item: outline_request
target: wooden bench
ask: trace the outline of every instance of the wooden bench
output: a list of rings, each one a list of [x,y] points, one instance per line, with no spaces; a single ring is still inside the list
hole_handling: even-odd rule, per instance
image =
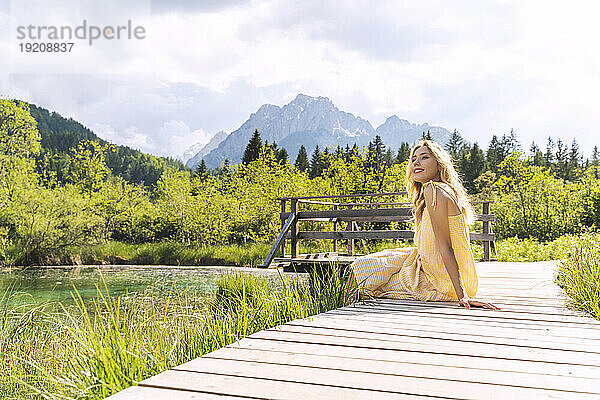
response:
[[[260,267],[267,268],[274,259],[277,250],[281,250],[281,257],[279,261],[316,258],[309,255],[299,255],[299,239],[324,239],[333,241],[333,252],[337,253],[337,240],[348,240],[348,256],[354,256],[354,248],[355,240],[366,239],[399,239],[412,240],[414,236],[414,230],[360,230],[357,222],[409,222],[412,218],[411,207],[412,203],[406,201],[402,202],[393,201],[385,202],[336,202],[331,199],[346,200],[356,198],[395,197],[406,196],[406,192],[392,192],[350,195],[290,197],[282,197],[277,199],[281,202],[281,230],[265,260]],[[495,236],[491,229],[490,223],[494,221],[494,215],[490,213],[490,200],[471,202],[476,207],[481,204],[481,214],[476,214],[476,221],[482,221],[482,232],[470,232],[470,240],[483,242],[483,261],[491,261],[491,250],[495,248]],[[298,221],[316,221],[333,223],[333,231],[298,231]],[[316,205],[334,207],[328,210],[313,210],[301,211],[299,207],[301,203]],[[285,258],[285,239],[290,239],[291,247],[290,258]],[[346,230],[338,230],[338,222],[346,222]],[[287,206],[289,202],[289,212]]]

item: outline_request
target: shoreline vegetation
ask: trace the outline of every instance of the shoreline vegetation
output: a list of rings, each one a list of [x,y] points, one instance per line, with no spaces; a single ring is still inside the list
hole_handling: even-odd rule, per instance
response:
[[[100,288],[93,299],[85,301],[74,291],[74,306],[51,303],[38,305],[25,302],[17,306],[9,305],[11,297],[23,294],[9,290],[0,295],[0,399],[102,399],[154,375],[232,343],[255,332],[271,328],[295,319],[301,319],[350,304],[356,293],[347,287],[347,274],[334,266],[329,266],[303,280],[282,278],[277,280],[238,273],[231,273],[222,276],[214,293],[208,297],[198,297],[188,290],[171,290],[167,296],[159,296],[149,288],[143,295],[111,297],[108,288]]]
[[[113,241],[102,244],[65,247],[58,252],[52,252],[40,257],[38,265],[44,266],[91,265],[159,265],[182,266],[212,266],[255,267],[263,262],[265,256],[272,246],[271,242],[222,245],[191,245],[174,242],[131,244]],[[533,238],[521,239],[517,237],[496,240],[496,261],[507,262],[532,262],[564,259],[574,254],[580,245],[600,242],[600,233],[587,233],[578,235],[567,234],[551,241],[543,242]],[[355,245],[356,255],[367,254],[390,248],[414,246],[413,242],[403,241],[357,241]],[[322,241],[300,241],[300,253],[330,252],[332,244]],[[483,255],[483,246],[477,242],[472,242],[473,256],[477,262]],[[341,254],[346,250],[343,243],[338,243],[338,250]],[[12,269],[19,269],[18,265]]]

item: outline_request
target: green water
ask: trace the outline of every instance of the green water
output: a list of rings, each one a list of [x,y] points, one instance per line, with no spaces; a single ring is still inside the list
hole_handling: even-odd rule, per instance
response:
[[[24,301],[38,303],[49,302],[73,303],[72,296],[75,287],[84,300],[96,297],[98,286],[104,294],[108,291],[111,297],[118,296],[132,296],[150,290],[156,291],[157,295],[166,294],[173,288],[179,290],[187,289],[195,292],[199,296],[208,296],[215,290],[219,277],[223,274],[236,271],[260,275],[275,280],[281,280],[278,272],[274,270],[255,270],[244,268],[201,267],[170,267],[150,266],[146,267],[130,266],[109,267],[105,266],[91,266],[89,267],[55,267],[33,268],[4,272],[0,272],[0,297],[8,291],[12,293],[19,291],[19,295],[11,297],[13,303]],[[288,279],[292,274],[280,274]]]

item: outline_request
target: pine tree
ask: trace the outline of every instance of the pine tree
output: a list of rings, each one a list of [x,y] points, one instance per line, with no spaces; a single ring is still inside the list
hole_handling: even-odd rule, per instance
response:
[[[259,158],[260,151],[262,147],[262,142],[259,131],[256,128],[245,150],[242,161],[243,164],[247,164]]]
[[[226,157],[222,165],[217,171],[217,175],[221,177],[230,177],[232,174],[232,170],[230,162],[228,157]]]
[[[545,166],[545,162],[544,155],[537,144],[533,141],[530,147],[530,152],[531,162],[533,165],[540,166]]]
[[[457,161],[460,149],[465,142],[459,132],[455,128],[449,140],[445,146],[446,151],[448,151],[454,161]]]
[[[321,175],[322,169],[321,154],[319,148],[319,146],[317,145],[312,155],[310,165],[310,169],[309,176],[311,179]]]
[[[348,144],[347,144],[345,148],[344,155],[346,163],[350,163],[351,159],[351,150]]]
[[[567,179],[571,181],[575,181],[579,177],[581,164],[581,158],[579,150],[579,146],[575,139],[573,139],[571,147],[569,154],[567,165]]]
[[[205,180],[208,175],[208,172],[206,164],[204,158],[203,158],[200,163],[197,167],[194,172],[194,176],[196,176],[202,180]]]
[[[391,166],[394,162],[394,157],[392,153],[391,148],[388,147],[388,148],[384,156],[384,163],[386,167],[387,167]]]
[[[492,172],[497,173],[498,169],[498,165],[504,160],[505,156],[503,148],[497,136],[493,135],[487,150],[486,155],[486,159],[487,169],[491,170]]]
[[[398,152],[396,156],[396,163],[400,164],[404,162],[409,159],[410,153],[410,145],[406,142],[402,142],[399,148]]]
[[[424,130],[422,134],[422,139],[425,140],[433,140],[431,134],[429,130],[425,133]]]
[[[546,151],[544,154],[544,162],[546,167],[551,169],[555,166],[553,166],[554,160],[554,154],[555,144],[552,138],[549,136],[547,140]]]
[[[328,147],[326,147],[324,151],[322,153],[320,158],[321,160],[321,173],[328,168],[329,168],[331,160],[330,158],[331,154]]]
[[[374,156],[375,168],[379,170],[382,166],[384,162],[384,154],[386,146],[384,144],[381,137],[377,134],[373,142]]]
[[[306,149],[303,145],[301,145],[295,162],[295,166],[298,170],[303,171],[309,170],[310,166],[308,160]]]
[[[472,146],[464,145],[463,148],[465,153],[468,148],[469,152],[464,155],[462,163],[463,168],[462,176],[465,187],[469,193],[475,193],[476,189],[475,180],[483,173],[485,166],[485,159],[483,151],[479,147],[477,141]]]
[[[344,157],[344,153],[342,148],[341,148],[339,144],[338,144],[336,148],[335,155],[335,159],[340,159]]]
[[[370,140],[367,147],[366,157],[366,161],[365,165],[368,169],[369,171],[373,171],[375,168],[375,159],[374,155],[375,151],[374,145]]]
[[[464,181],[465,177],[464,175],[465,171],[469,168],[469,159],[471,150],[471,146],[468,142],[464,142],[459,149],[455,159],[454,164],[460,177]]]
[[[556,172],[558,177],[566,180],[569,174],[568,171],[568,153],[567,146],[563,143],[561,139],[558,139],[557,142],[555,157],[556,162],[555,167]]]
[[[502,135],[502,146],[504,154],[504,158],[509,155],[515,151],[521,151],[521,146],[519,142],[513,129],[511,128],[510,135]]]
[[[279,163],[283,165],[287,163],[288,161],[288,153],[286,149],[282,147],[282,148],[278,150],[276,154],[276,158]]]
[[[591,161],[591,165],[596,166],[600,165],[600,153],[597,145],[595,145],[593,151]]]

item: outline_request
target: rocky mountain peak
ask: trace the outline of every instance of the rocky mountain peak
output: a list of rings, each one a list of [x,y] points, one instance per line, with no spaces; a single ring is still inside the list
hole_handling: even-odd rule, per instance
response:
[[[415,125],[392,114],[376,131],[369,121],[351,113],[339,110],[329,98],[321,96],[315,97],[300,93],[290,102],[280,107],[272,104],[263,104],[256,112],[251,114],[247,121],[221,141],[218,146],[203,156],[208,167],[219,167],[226,157],[234,164],[240,162],[246,146],[254,131],[258,130],[263,141],[275,142],[281,147],[286,147],[291,161],[295,160],[296,155],[301,145],[304,145],[308,152],[312,152],[318,143],[320,148],[350,145],[366,146],[378,133],[387,145],[397,149],[403,141],[411,143],[422,134],[421,129],[426,131],[430,128],[428,124]],[[431,134],[443,141],[448,131],[440,127],[432,127]],[[191,168],[202,159],[196,156],[187,163]]]

